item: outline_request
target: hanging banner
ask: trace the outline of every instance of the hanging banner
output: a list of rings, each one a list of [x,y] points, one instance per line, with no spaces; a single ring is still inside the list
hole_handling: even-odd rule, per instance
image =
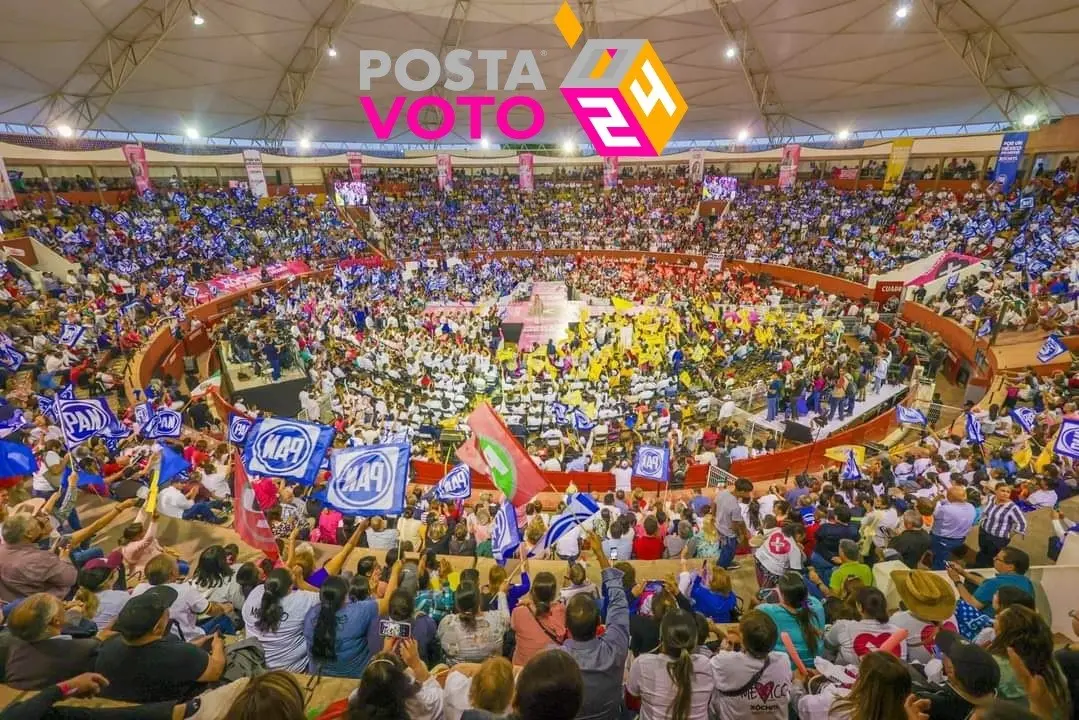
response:
[[[0,209],[13,209],[17,207],[17,202],[3,158],[0,158]]]
[[[359,152],[347,152],[346,154],[352,181],[358,181],[362,180],[363,170],[363,155]]]
[[[617,156],[605,156],[603,159],[603,180],[605,189],[612,189],[618,187],[619,164],[619,160]]]
[[[1003,135],[996,163],[994,174],[995,182],[1001,185],[1001,192],[1006,193],[1011,185],[1016,179],[1023,156],[1028,136],[1028,132],[1011,132]]]
[[[780,189],[790,189],[795,184],[800,157],[800,145],[796,144],[788,144],[783,147],[778,179],[778,185]]]
[[[122,151],[131,173],[137,191],[140,195],[150,189],[150,184],[148,168],[148,164],[146,159],[145,150],[141,145],[133,144],[122,145]]]
[[[257,198],[262,198],[268,196],[268,191],[260,152],[256,150],[244,150],[242,154],[248,179],[249,189],[253,196]]]
[[[899,138],[892,141],[891,149],[886,171],[886,175],[883,184],[883,190],[887,191],[896,188],[901,182],[912,150],[913,138]]]
[[[690,154],[688,180],[694,183],[702,182],[704,175],[704,152],[701,150],[693,150]]]
[[[439,189],[445,191],[452,188],[452,163],[450,154],[438,154],[436,157],[437,179]]]
[[[522,191],[531,192],[534,190],[534,155],[531,153],[523,153],[519,155],[519,186]]]

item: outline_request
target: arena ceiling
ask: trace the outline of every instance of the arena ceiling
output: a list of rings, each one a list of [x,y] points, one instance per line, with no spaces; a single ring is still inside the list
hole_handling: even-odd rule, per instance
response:
[[[571,50],[552,21],[561,0],[44,0],[0,0],[0,124],[183,135],[189,127],[206,137],[369,142],[375,139],[358,101],[360,50],[382,50],[394,57],[420,47],[442,55],[454,48],[533,50],[548,89],[542,92],[525,91],[543,103],[548,119],[541,140],[585,139],[558,89],[584,41]],[[649,39],[690,107],[674,139],[696,141],[735,137],[745,129],[755,139],[871,130],[1014,122],[1031,112],[1043,118],[1079,112],[1079,4],[1072,0],[570,0],[588,38]],[[370,94],[382,113],[401,92],[391,76],[375,83]],[[466,142],[467,121],[461,118],[447,143]],[[416,142],[402,121],[394,131],[394,142]],[[493,144],[501,141],[488,110],[485,132]],[[903,19],[896,12],[901,3],[909,9]],[[196,10],[205,23],[192,22]],[[500,100],[514,93],[494,92]]]

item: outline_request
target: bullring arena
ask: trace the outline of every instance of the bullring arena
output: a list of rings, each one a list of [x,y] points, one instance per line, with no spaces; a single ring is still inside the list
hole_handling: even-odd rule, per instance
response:
[[[0,85],[0,488],[1,718],[83,717],[553,719],[1077,717],[1079,634],[1073,590],[1079,577],[1079,457],[1076,155],[1079,151],[1079,89],[1070,74],[1079,17],[1069,2],[687,2],[663,9],[635,0],[612,2],[126,0],[99,4],[60,0],[55,16],[7,2]]]

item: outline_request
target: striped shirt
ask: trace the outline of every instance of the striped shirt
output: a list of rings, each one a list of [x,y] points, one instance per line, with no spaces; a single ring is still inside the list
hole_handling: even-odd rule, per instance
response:
[[[1014,502],[1009,501],[1004,503],[995,503],[986,508],[981,519],[980,526],[988,534],[996,538],[1009,539],[1013,533],[1026,534],[1027,524],[1024,514]]]

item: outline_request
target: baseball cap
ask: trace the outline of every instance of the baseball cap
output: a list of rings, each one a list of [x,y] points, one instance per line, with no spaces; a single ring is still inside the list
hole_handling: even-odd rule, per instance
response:
[[[113,624],[113,630],[117,631],[126,639],[132,640],[142,637],[151,631],[163,615],[178,597],[178,592],[169,586],[163,585],[153,587],[141,594],[130,599],[121,610]]]
[[[935,642],[945,656],[951,660],[953,667],[953,679],[970,695],[980,697],[994,694],[1000,682],[1000,669],[994,657],[986,650],[963,639],[959,634],[949,630],[939,630],[936,636]]]
[[[91,570],[101,568],[106,568],[110,570],[114,570],[120,567],[123,561],[122,555],[119,551],[115,551],[103,558],[94,558],[85,562],[82,566],[81,570]]]

